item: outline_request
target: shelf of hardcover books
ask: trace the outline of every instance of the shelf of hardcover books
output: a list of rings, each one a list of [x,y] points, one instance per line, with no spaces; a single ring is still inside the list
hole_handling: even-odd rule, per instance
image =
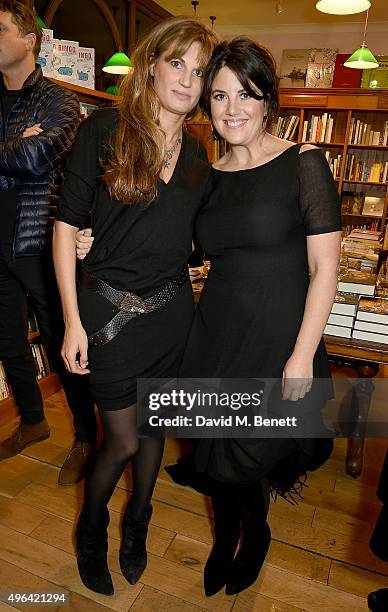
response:
[[[59,390],[61,386],[58,376],[53,372],[44,347],[40,341],[40,335],[37,326],[34,314],[30,312],[29,321],[29,336],[30,346],[36,370],[36,374],[38,382],[43,398],[46,399]],[[9,385],[7,379],[2,363],[0,361],[0,400],[1,404],[0,419],[0,427],[11,418],[16,418],[18,414],[16,406],[12,396],[12,390]]]

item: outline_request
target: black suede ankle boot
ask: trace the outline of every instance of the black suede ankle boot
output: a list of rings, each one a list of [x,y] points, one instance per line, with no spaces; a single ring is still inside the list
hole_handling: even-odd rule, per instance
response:
[[[249,587],[257,578],[261,569],[268,551],[271,539],[271,531],[266,519],[269,505],[268,483],[264,480],[241,487],[237,502],[242,531],[242,543],[233,561],[226,585],[226,593],[233,595]]]
[[[243,523],[243,542],[232,564],[229,576],[226,585],[226,593],[230,595],[236,594],[244,590],[254,583],[258,576],[262,567],[270,545],[271,537],[271,532],[267,521],[260,523],[260,536],[254,538],[249,535],[245,536],[244,533],[251,530],[244,529]]]
[[[79,573],[82,581],[86,587],[93,591],[107,595],[113,595],[114,591],[112,580],[107,563],[108,540],[107,527],[109,523],[109,513],[106,508],[106,511],[103,524],[97,528],[91,526],[85,522],[82,509],[77,524],[75,534],[77,562]]]
[[[149,523],[152,515],[152,506],[150,505],[147,512],[142,520],[135,520],[131,513],[131,504],[129,501],[121,525],[122,539],[119,556],[121,572],[131,585],[136,584],[146,568],[147,562],[146,540],[147,536]]]
[[[214,517],[215,542],[204,569],[204,588],[206,596],[211,596],[218,592],[225,586],[230,569],[240,538],[240,522],[232,491],[228,496],[224,495],[216,495],[212,496],[212,505]]]

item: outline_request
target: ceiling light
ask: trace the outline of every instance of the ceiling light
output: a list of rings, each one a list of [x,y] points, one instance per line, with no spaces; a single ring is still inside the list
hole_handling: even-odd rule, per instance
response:
[[[353,14],[363,12],[369,9],[372,3],[368,0],[319,0],[316,4],[316,8],[320,11],[326,13],[332,14],[341,15]]]

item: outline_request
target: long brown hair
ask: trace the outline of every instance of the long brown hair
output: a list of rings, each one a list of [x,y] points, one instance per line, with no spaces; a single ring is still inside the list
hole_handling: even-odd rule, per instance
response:
[[[183,17],[173,17],[157,24],[140,42],[133,54],[134,70],[123,81],[119,106],[120,119],[112,154],[104,166],[105,173],[102,178],[112,198],[130,204],[151,202],[157,196],[157,182],[162,166],[166,146],[165,135],[159,125],[160,102],[153,85],[153,79],[150,73],[150,63],[158,59],[163,53],[168,52],[167,60],[180,57],[185,53],[192,43],[197,41],[201,44],[200,65],[204,70],[217,42],[215,34],[206,26],[195,19]]]

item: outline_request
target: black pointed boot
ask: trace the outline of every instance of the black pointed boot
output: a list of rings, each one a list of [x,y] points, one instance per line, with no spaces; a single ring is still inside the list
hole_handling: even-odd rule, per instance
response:
[[[107,562],[108,540],[107,527],[109,523],[109,513],[107,508],[102,526],[97,528],[87,525],[84,519],[82,509],[77,524],[75,534],[77,563],[80,576],[82,581],[86,587],[93,591],[107,595],[113,595],[114,591],[113,585]]]
[[[271,531],[266,519],[268,508],[268,495],[262,481],[254,485],[250,485],[242,488],[238,501],[239,514],[242,528],[242,543],[233,561],[226,585],[226,594],[233,595],[244,590],[254,583],[258,576],[265,560],[271,542]]]
[[[232,562],[236,552],[240,537],[240,521],[234,499],[233,491],[231,489],[227,494],[218,494],[212,496],[212,505],[214,518],[215,541],[207,561],[204,570],[204,588],[206,596],[211,596],[218,592],[225,586]]]
[[[260,523],[260,537],[256,533],[254,538],[249,536],[243,537],[243,542],[232,564],[229,576],[226,585],[226,593],[229,595],[234,595],[246,589],[254,583],[258,576],[262,567],[270,545],[271,537],[271,531],[268,522]],[[243,534],[244,532],[244,524],[243,526]]]
[[[136,584],[145,570],[147,563],[147,558],[146,541],[149,523],[152,515],[152,506],[150,505],[148,510],[142,520],[135,520],[131,513],[131,504],[129,501],[121,525],[122,539],[119,556],[120,566],[122,573],[128,582],[132,585]]]

